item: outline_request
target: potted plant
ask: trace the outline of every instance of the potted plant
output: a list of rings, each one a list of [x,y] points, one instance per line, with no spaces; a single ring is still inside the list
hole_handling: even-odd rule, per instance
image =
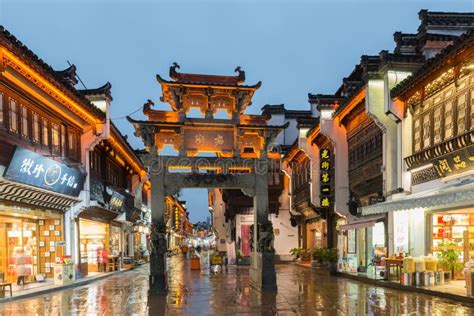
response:
[[[295,260],[301,257],[301,256],[303,249],[304,248],[298,247],[297,248],[293,248],[290,250],[290,254],[294,257]]]
[[[312,251],[312,260],[313,258],[312,266],[315,267],[320,267],[324,265],[324,249],[320,248],[314,248]]]
[[[309,262],[311,259],[311,251],[308,249],[303,249],[301,253],[301,261],[305,262]]]
[[[461,255],[461,251],[457,250],[458,244],[450,239],[446,239],[438,245],[437,259],[439,259],[439,264],[449,271],[451,272],[451,278],[454,279],[455,271],[462,269],[462,265],[459,261],[459,256]]]
[[[328,263],[328,267],[331,274],[336,274],[337,270],[338,253],[338,249],[336,248],[327,248],[329,249],[324,249],[323,258],[324,256],[324,261]]]
[[[243,255],[241,250],[237,250],[236,253],[236,260],[238,266],[239,264],[242,259]]]

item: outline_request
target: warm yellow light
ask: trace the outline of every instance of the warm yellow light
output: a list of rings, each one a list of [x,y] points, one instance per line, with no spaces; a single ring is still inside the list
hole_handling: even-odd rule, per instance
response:
[[[121,143],[117,138],[116,136],[112,135],[111,135],[109,139],[109,140],[114,148],[118,150],[122,156],[126,158],[129,163],[134,167],[136,172],[141,176],[142,176],[146,175],[146,171],[136,162],[135,158],[130,155],[127,151],[127,150]]]
[[[78,111],[90,120],[91,123],[99,123],[102,121],[100,119],[94,116],[84,109],[84,107],[73,100],[66,95],[56,87],[23,62],[4,47],[1,47],[1,51],[2,55],[9,59],[19,67],[26,72],[36,81],[42,84],[38,86],[44,86],[43,90],[50,90],[61,98],[67,103],[71,105]],[[4,72],[10,79],[14,76],[8,74],[8,72]],[[53,110],[57,110],[56,106]]]

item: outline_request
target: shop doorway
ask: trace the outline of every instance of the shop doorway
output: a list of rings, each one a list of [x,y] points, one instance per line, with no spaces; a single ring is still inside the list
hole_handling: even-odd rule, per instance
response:
[[[31,210],[28,214],[13,212],[9,205],[3,213],[11,216],[4,215],[0,216],[0,273],[4,273],[5,280],[12,282],[16,282],[19,268],[25,276],[25,283],[35,282],[37,274],[40,274],[46,278],[53,278],[53,266],[57,259],[61,257],[64,253],[63,244],[63,230],[61,216],[59,212],[51,211],[46,212],[41,210]]]
[[[241,247],[242,255],[245,257],[249,257],[251,252],[251,246],[250,248],[251,238],[251,231],[250,229],[251,225],[247,224],[242,224],[241,226],[241,230],[242,242]]]
[[[38,272],[37,247],[37,230],[36,223],[25,220],[0,217],[0,246],[1,250],[0,261],[0,267],[1,271],[5,276],[8,281],[14,282],[17,278],[17,259],[21,254],[24,264],[22,265],[27,277],[27,281],[31,281]]]
[[[105,272],[105,265],[109,252],[109,224],[83,219],[79,219],[80,242],[80,246],[81,268],[83,275],[92,275],[90,273]]]

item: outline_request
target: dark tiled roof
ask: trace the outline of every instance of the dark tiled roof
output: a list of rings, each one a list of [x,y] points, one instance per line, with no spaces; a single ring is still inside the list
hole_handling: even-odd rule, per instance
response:
[[[310,110],[286,110],[285,115],[285,117],[290,118],[311,117],[312,113]]]
[[[354,68],[354,69],[348,77],[343,78],[343,82],[336,92],[335,95],[337,97],[346,97],[353,94],[354,91],[359,89],[360,84],[361,84],[364,71],[364,70],[361,64],[359,62]]]
[[[76,73],[76,67],[75,65],[71,65],[71,66],[63,70],[58,71],[58,70],[55,71],[57,74],[70,84],[72,85],[76,85],[78,82],[77,76]]]
[[[427,41],[452,41],[456,40],[459,36],[453,35],[441,34],[427,33],[422,37]]]
[[[262,114],[262,115],[267,114],[271,115],[272,114],[284,113],[286,110],[284,104],[278,104],[274,105],[266,104],[261,108]]]
[[[286,118],[290,118],[307,117],[312,115],[312,112],[309,110],[286,110],[284,104],[271,105],[267,104],[261,108],[262,112],[262,115],[266,115],[279,114],[284,114]]]
[[[451,57],[455,56],[465,48],[470,47],[474,45],[474,32],[471,31],[461,36],[451,45],[442,50],[438,55],[426,61],[423,66],[419,68],[416,72],[404,80],[399,84],[391,90],[391,96],[394,97],[399,96],[407,91],[409,88],[418,83],[430,74],[434,72],[444,65],[447,60]]]
[[[378,71],[380,65],[381,59],[379,55],[362,55],[361,58],[361,63],[360,63],[363,69],[363,73],[364,75],[370,72],[377,71]]]
[[[313,127],[314,125],[319,123],[319,117],[301,117],[297,118],[297,128],[308,127]]]
[[[93,89],[82,89],[78,90],[80,93],[86,96],[102,95],[106,95],[107,96],[112,100],[111,90],[112,86],[110,82],[107,82],[107,83],[100,87]]]
[[[320,101],[321,100],[339,100],[340,98],[334,95],[326,94],[316,94],[308,93],[308,101],[311,103],[316,103]]]
[[[0,41],[13,51],[33,68],[49,79],[55,86],[74,100],[84,106],[84,108],[100,118],[105,118],[105,114],[100,109],[95,106],[84,96],[71,85],[60,72],[55,71],[51,66],[46,63],[35,54],[25,45],[9,32],[4,27],[0,25]]]
[[[419,29],[419,31],[427,26],[466,26],[474,25],[474,13],[470,12],[441,12],[429,11],[424,9],[419,11],[418,15],[421,22]]]
[[[176,83],[187,84],[208,85],[225,86],[240,86],[245,87],[241,85],[245,80],[245,72],[240,68],[242,67],[238,67],[233,71],[239,74],[236,76],[227,76],[215,75],[199,74],[179,73],[175,71],[181,67],[176,63],[172,63],[174,64],[170,67],[169,74],[170,78]],[[259,87],[261,83],[260,82],[256,85]],[[167,82],[160,77],[159,77],[162,81]]]
[[[393,53],[389,53],[388,51],[384,50],[379,53],[379,55],[381,64],[387,64],[392,62],[403,63],[422,63],[425,61],[425,57],[423,55],[419,54],[410,55]]]
[[[389,66],[402,66],[414,70],[422,65],[426,59],[424,55],[420,54],[408,54],[390,53],[384,50],[379,53],[380,61],[380,67]]]
[[[204,75],[195,75],[198,76],[206,76],[204,77],[189,77],[185,80],[176,81],[172,81],[166,80],[158,74],[156,76],[157,80],[161,83],[176,84],[181,84],[185,85],[187,84],[191,85],[210,86],[238,87],[239,88],[250,88],[257,89],[263,84],[259,81],[254,85],[244,85],[238,84],[238,85],[219,80],[217,79],[215,80],[209,77],[220,77],[222,76]]]
[[[412,33],[408,33],[396,32],[393,35],[396,46],[395,50],[401,46],[416,46],[418,43],[418,39],[417,34]]]
[[[333,116],[335,116],[345,108],[352,98],[354,96],[358,94],[358,92],[365,88],[365,86],[363,82],[360,82],[360,83],[352,93],[345,98],[343,102],[341,102],[339,107],[334,111]]]

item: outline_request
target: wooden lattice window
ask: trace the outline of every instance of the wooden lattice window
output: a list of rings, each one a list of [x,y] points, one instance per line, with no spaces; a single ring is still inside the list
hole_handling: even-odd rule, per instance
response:
[[[32,119],[33,127],[32,132],[33,142],[38,143],[40,142],[40,119],[38,114],[37,113],[33,113],[32,115],[33,121]]]
[[[17,101],[14,99],[10,98],[9,107],[9,116],[10,120],[9,123],[10,131],[14,133],[18,133],[18,108]]]
[[[457,133],[458,135],[463,133],[466,131],[467,127],[466,125],[467,105],[466,99],[467,95],[468,94],[464,93],[460,95],[459,95],[458,99],[457,108]]]
[[[49,146],[49,126],[48,121],[46,118],[42,118],[42,144],[45,146]]]
[[[51,134],[52,148],[53,152],[55,155],[59,155],[60,153],[60,129],[59,125],[55,123],[51,123]]]
[[[441,120],[442,119],[441,115],[441,111],[442,107],[440,106],[439,106],[434,110],[433,125],[433,140],[435,144],[439,143],[442,139]]]
[[[430,113],[425,113],[423,116],[423,148],[427,148],[431,146],[431,131],[430,127],[431,123],[430,117]]]
[[[21,108],[21,134],[23,138],[28,139],[29,139],[29,126],[28,109],[26,106],[22,105]]]
[[[453,121],[454,117],[453,108],[453,102],[454,101],[450,100],[446,102],[445,107],[445,120],[444,124],[445,130],[445,139],[447,139],[453,137],[454,133],[454,126]]]
[[[413,133],[414,149],[415,152],[421,150],[421,120],[422,119],[418,118],[414,120],[414,129]]]

